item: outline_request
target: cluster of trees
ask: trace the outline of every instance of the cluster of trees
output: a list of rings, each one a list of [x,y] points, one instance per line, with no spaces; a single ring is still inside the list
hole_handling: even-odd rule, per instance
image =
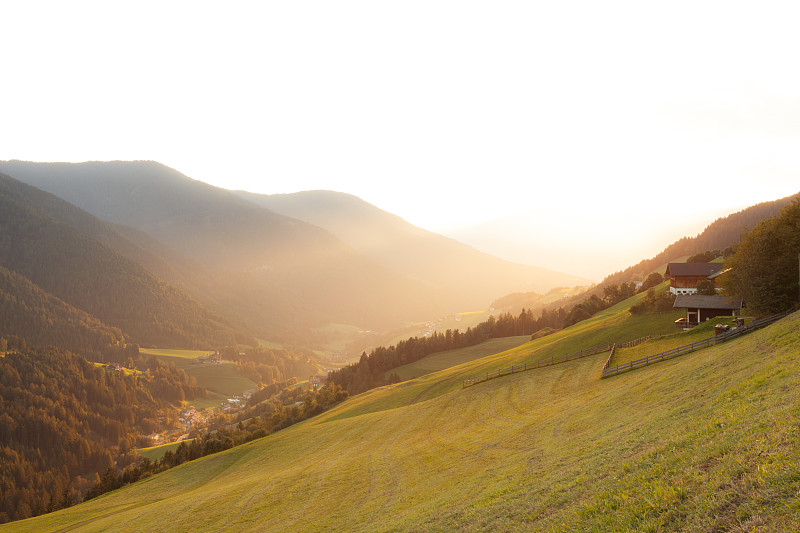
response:
[[[321,413],[346,399],[349,395],[341,386],[334,383],[329,383],[317,390],[307,390],[300,387],[286,385],[279,393],[265,401],[250,405],[236,415],[236,422],[259,420],[265,425],[268,433],[291,425]]]
[[[735,247],[730,245],[724,252],[718,249],[700,252],[690,256],[686,261],[686,263],[708,263],[719,257],[723,256],[727,257],[733,254]]]
[[[172,404],[178,404],[185,400],[191,400],[208,397],[206,389],[198,385],[195,378],[188,375],[173,363],[167,363],[153,356],[139,356],[135,358],[128,358],[126,366],[142,371],[142,377],[147,387],[155,397]]]
[[[636,288],[634,282],[627,282],[620,285],[609,285],[603,288],[604,295],[603,298],[593,294],[580,303],[574,305],[567,315],[562,325],[563,327],[567,327],[589,318],[598,312],[608,308],[636,294]]]
[[[69,505],[99,479],[98,475],[116,464],[124,466],[134,461],[134,448],[146,444],[142,437],[157,430],[164,402],[160,395],[160,383],[168,379],[168,371],[157,370],[149,381],[141,376],[109,371],[77,355],[57,348],[35,349],[25,348],[21,339],[4,337],[0,342],[6,353],[0,357],[0,503],[0,522],[26,518]]]
[[[252,394],[247,403],[247,407],[254,407],[275,396],[284,390],[297,385],[298,381],[296,377],[293,377],[283,381],[274,382],[260,388],[259,390]],[[250,416],[257,416],[263,413],[255,413]]]
[[[222,358],[234,362],[239,373],[257,383],[267,385],[285,380],[294,376],[305,376],[317,374],[320,370],[315,358],[310,355],[299,350],[285,349],[271,349],[263,347],[248,348],[242,353],[234,346],[227,346],[219,350]]]
[[[87,493],[85,499],[87,500],[160,472],[198,458],[225,450],[267,435],[321,413],[347,398],[347,392],[335,384],[329,384],[316,391],[289,386],[268,388],[278,392],[265,401],[260,402],[237,414],[233,420],[228,416],[220,415],[214,423],[215,429],[190,441],[182,441],[175,451],[167,451],[161,459],[154,462],[144,458],[138,465],[124,469],[108,468],[104,476],[95,483]]]
[[[612,306],[639,293],[648,291],[647,304],[643,302],[632,307],[631,312],[640,313],[651,311],[662,311],[663,303],[655,294],[654,288],[664,280],[658,272],[650,274],[637,290],[635,282],[624,282],[619,285],[611,284],[603,287],[603,298],[593,294],[582,302],[573,306],[562,325],[566,327],[591,317],[596,313]],[[658,300],[659,304],[653,304]]]
[[[668,312],[673,310],[673,305],[676,297],[668,291],[665,291],[657,294],[654,288],[649,288],[644,299],[630,308],[632,314],[637,315],[652,312]]]
[[[797,305],[800,291],[800,199],[795,199],[776,215],[760,222],[743,238],[736,251],[725,263],[732,270],[721,276],[721,283],[726,293],[742,296],[750,309],[758,313],[768,314],[781,312]]]

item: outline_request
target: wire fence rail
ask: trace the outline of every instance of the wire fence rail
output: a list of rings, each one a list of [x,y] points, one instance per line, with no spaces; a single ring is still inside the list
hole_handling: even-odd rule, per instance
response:
[[[511,367],[503,368],[477,376],[471,379],[467,379],[463,380],[462,388],[464,388],[505,375],[526,371],[562,363],[604,352],[612,349],[613,343],[592,347],[561,356],[556,356],[533,363],[525,363],[513,365]]]
[[[609,367],[613,355],[613,351],[602,371],[602,378],[609,377],[624,372],[673,358],[700,349],[705,348],[730,339],[756,330],[769,325],[791,314],[795,310],[790,310],[785,312],[756,320],[747,325],[736,328],[724,333],[686,345],[678,347],[642,358],[620,365]]]

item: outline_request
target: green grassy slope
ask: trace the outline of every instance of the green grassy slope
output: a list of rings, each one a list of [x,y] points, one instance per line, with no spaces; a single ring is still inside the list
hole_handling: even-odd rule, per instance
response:
[[[683,331],[677,328],[675,332],[655,339],[651,339],[633,347],[617,349],[610,366],[625,364],[635,360],[683,346],[715,336],[714,326],[718,324],[733,325],[733,318],[729,317],[717,317],[687,331]],[[748,322],[752,319],[747,318]]]
[[[221,345],[234,342],[238,336],[236,330],[216,314],[194,300],[181,290],[162,281],[138,264],[103,244],[92,236],[52,217],[51,204],[57,204],[70,213],[79,212],[74,206],[63,206],[64,202],[0,173],[0,264],[30,281],[43,291],[123,332],[129,341],[166,346]],[[88,214],[82,213],[84,219],[90,219]]]
[[[388,373],[397,373],[402,380],[412,379],[433,372],[441,370],[490,355],[499,353],[518,346],[529,340],[531,336],[525,336],[507,337],[488,340],[477,345],[432,354],[418,361],[393,369]]]
[[[136,452],[152,461],[160,460],[167,451],[175,451],[181,443],[179,441],[145,448],[138,448]],[[190,439],[185,442],[189,443],[195,439]]]
[[[714,531],[748,530],[789,531],[800,528],[800,389],[795,378],[800,370],[800,313],[740,339],[609,379],[599,380],[604,354],[528,372],[518,373],[461,390],[460,380],[479,370],[534,356],[529,345],[355,397],[334,410],[261,440],[187,464],[92,501],[53,514],[4,526],[0,531],[185,531],[189,530],[248,531],[324,530],[351,531]],[[541,350],[557,350],[571,344],[624,332],[619,324],[627,322],[635,339],[645,325],[612,308],[589,324],[542,339]]]

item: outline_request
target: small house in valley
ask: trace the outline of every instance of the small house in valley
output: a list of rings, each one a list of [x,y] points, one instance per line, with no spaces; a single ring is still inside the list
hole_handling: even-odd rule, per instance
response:
[[[309,381],[313,389],[316,390],[323,386],[327,379],[327,375],[316,375],[310,377]]]
[[[686,317],[676,320],[676,326],[681,327],[693,327],[711,318],[719,316],[734,316],[741,311],[743,305],[743,301],[741,297],[735,297],[720,295],[706,296],[708,295],[686,294],[678,294],[672,308],[679,309],[686,309]]]
[[[704,280],[710,280],[716,287],[716,278],[725,271],[723,263],[669,263],[664,276],[670,279],[670,292],[676,295],[697,293],[697,283]]]

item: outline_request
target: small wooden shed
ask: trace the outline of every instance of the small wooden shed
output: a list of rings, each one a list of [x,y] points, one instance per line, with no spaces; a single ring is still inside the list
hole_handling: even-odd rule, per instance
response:
[[[693,326],[703,322],[711,318],[719,316],[735,316],[743,308],[743,299],[739,297],[716,295],[678,294],[672,308],[680,309],[678,308],[686,309],[686,315],[685,319],[680,319],[681,324],[676,323],[676,325],[683,326]]]

